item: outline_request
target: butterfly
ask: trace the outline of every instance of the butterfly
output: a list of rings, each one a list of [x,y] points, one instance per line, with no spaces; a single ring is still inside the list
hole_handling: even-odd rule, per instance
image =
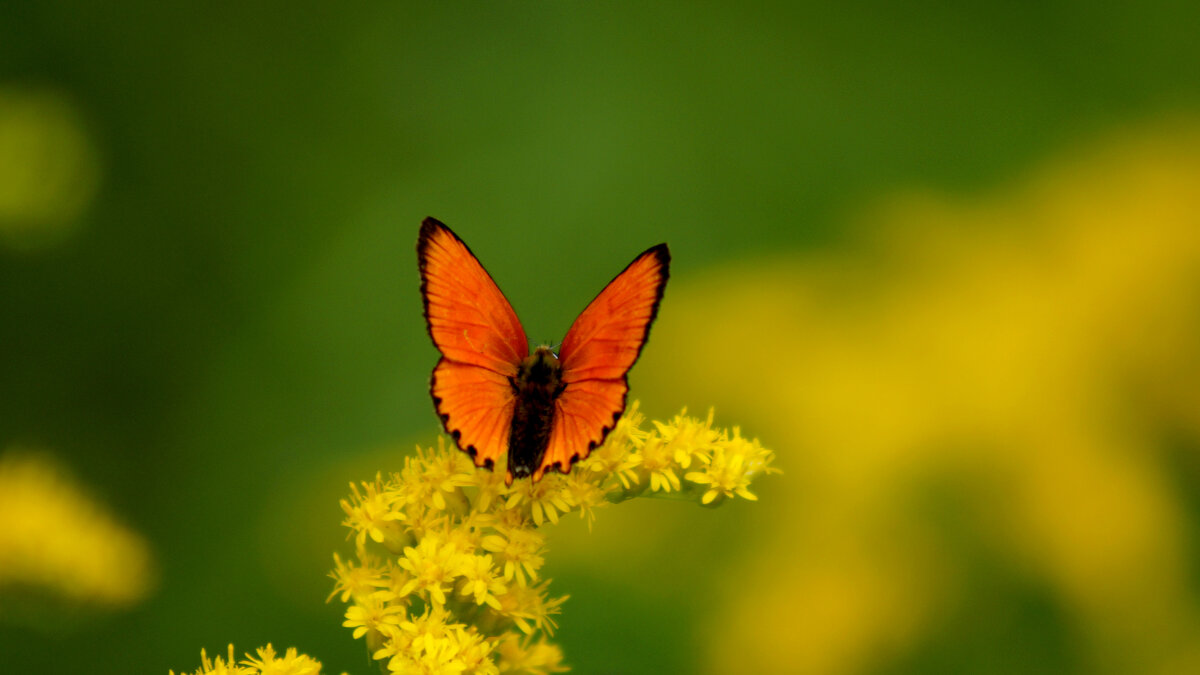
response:
[[[476,466],[490,469],[507,453],[506,482],[531,476],[536,483],[548,469],[566,473],[605,439],[625,410],[628,372],[641,353],[668,280],[670,255],[666,244],[658,244],[639,255],[598,294],[572,324],[556,354],[548,345],[530,349],[523,327],[511,305],[467,245],[443,223],[428,217],[421,225],[417,248],[424,310],[428,331],[441,356],[431,376],[431,392],[437,414],[460,449],[472,457]]]

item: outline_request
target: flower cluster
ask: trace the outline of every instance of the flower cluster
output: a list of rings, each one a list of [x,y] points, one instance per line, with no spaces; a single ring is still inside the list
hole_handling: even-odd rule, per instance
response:
[[[548,473],[537,483],[522,479],[506,486],[503,471],[477,470],[466,455],[439,438],[437,449],[417,449],[400,472],[352,487],[351,497],[341,502],[355,547],[355,559],[345,561],[335,554],[334,595],[349,604],[344,623],[392,673],[499,675],[503,673],[545,674],[565,671],[561,650],[550,642],[565,596],[553,597],[541,573],[546,545],[540,527],[574,511],[591,524],[598,508],[637,496],[661,496],[714,506],[731,497],[756,498],[747,488],[755,475],[774,472],[773,453],[738,433],[712,428],[712,413],[703,421],[682,414],[647,431],[635,401],[603,444],[566,474]]]
[[[0,454],[0,590],[15,588],[34,589],[66,602],[100,608],[121,608],[140,602],[153,586],[154,566],[150,547],[142,536],[126,527],[100,503],[90,497],[78,483],[46,453],[19,448],[9,448]]]
[[[246,653],[246,658],[240,662],[236,661],[233,644],[229,644],[227,658],[218,656],[210,660],[205,652],[201,649],[202,665],[193,675],[321,675],[321,663],[306,655],[298,654],[296,648],[289,648],[284,655],[278,656],[270,644],[257,650],[257,658]],[[172,669],[169,675],[176,675]]]

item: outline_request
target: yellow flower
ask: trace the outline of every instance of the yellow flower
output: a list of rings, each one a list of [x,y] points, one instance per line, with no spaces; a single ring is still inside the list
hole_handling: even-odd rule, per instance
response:
[[[442,607],[430,607],[422,615],[401,623],[386,646],[372,655],[377,660],[388,659],[388,670],[397,673],[462,673],[470,668],[477,673],[494,672],[488,658],[491,648],[478,633],[459,623],[451,622],[452,615]]]
[[[400,566],[397,561],[389,559],[384,570],[384,578],[387,583],[386,590],[392,594],[393,602],[406,605],[410,605],[412,599],[405,590],[412,578],[411,574]]]
[[[353,561],[344,563],[338,554],[334,552],[335,568],[329,576],[335,579],[335,587],[325,602],[327,602],[340,593],[341,602],[346,602],[352,597],[362,597],[374,592],[378,589],[387,587],[389,583],[385,577],[386,571],[376,566],[376,561],[373,557],[365,556],[360,560],[360,564],[356,565]]]
[[[354,629],[355,638],[366,635],[370,653],[393,673],[497,675],[504,673],[548,674],[566,671],[559,648],[534,638],[536,634],[553,635],[565,596],[549,598],[549,581],[538,582],[544,559],[545,537],[538,528],[558,523],[561,515],[577,508],[590,527],[597,508],[638,495],[650,483],[681,498],[700,500],[698,490],[683,491],[677,472],[698,457],[708,466],[726,464],[722,456],[713,461],[713,447],[727,436],[711,424],[680,416],[650,432],[643,431],[635,400],[606,443],[567,475],[547,474],[540,482],[520,481],[507,487],[502,472],[476,471],[465,455],[440,440],[436,448],[420,450],[386,483],[366,484],[344,505],[360,541],[382,530],[386,544],[398,542],[386,528],[401,522],[409,544],[380,561],[358,546],[359,565],[345,564],[335,556],[335,593],[356,603],[347,613],[345,625]],[[770,455],[744,449],[759,446],[738,439],[740,468],[748,467],[753,453],[756,470],[738,472],[738,489],[743,489],[754,474],[769,470]]]
[[[0,455],[0,586],[20,585],[49,591],[71,602],[88,603],[98,607],[123,607],[142,601],[152,585],[152,562],[149,547],[143,538],[120,523],[100,504],[94,501],[46,455],[19,450],[10,450]]]
[[[356,599],[356,603],[347,609],[343,626],[354,629],[353,638],[357,639],[371,631],[380,632],[388,625],[398,625],[406,619],[405,608],[399,605],[391,604],[392,594],[386,591],[378,591],[367,596]]]
[[[687,417],[686,408],[669,423],[655,422],[656,431],[666,445],[676,464],[683,469],[689,468],[692,458],[705,454],[720,438],[719,432],[712,429],[714,411],[710,409],[706,422]]]
[[[257,658],[248,654],[240,665],[235,662],[234,647],[230,643],[226,659],[218,656],[210,660],[205,651],[201,649],[202,667],[194,671],[194,675],[321,675],[321,663],[306,655],[299,654],[295,648],[289,648],[283,656],[277,656],[273,648],[270,644],[257,650]],[[175,675],[173,669],[170,674]]]
[[[636,399],[630,405],[602,445],[592,451],[589,457],[578,464],[578,468],[587,473],[597,481],[602,481],[611,476],[616,476],[626,490],[639,483],[639,476],[634,469],[640,463],[635,451],[640,449],[649,433],[640,428],[645,417],[639,412],[639,403]]]
[[[547,591],[549,584],[548,580],[536,586],[510,586],[507,591],[498,598],[501,605],[500,612],[511,618],[524,634],[530,634],[539,629],[551,637],[558,624],[551,616],[561,614],[561,606],[570,596],[548,599]]]
[[[675,470],[678,465],[675,459],[675,448],[670,445],[660,436],[654,436],[647,440],[638,454],[642,471],[649,475],[649,487],[652,492],[668,492],[681,489],[681,482]]]
[[[494,515],[473,510],[456,522],[452,521],[438,534],[447,541],[454,544],[459,551],[469,551],[480,547],[485,532],[496,520]]]
[[[404,557],[397,561],[399,565],[413,576],[401,591],[401,595],[407,595],[414,592],[426,592],[430,600],[438,605],[443,605],[446,601],[443,585],[450,583],[460,574],[462,556],[452,543],[430,533],[415,547],[407,547],[404,551]]]
[[[381,476],[377,475],[373,483],[362,482],[363,492],[360,492],[357,485],[351,483],[352,496],[350,500],[341,500],[341,506],[347,517],[342,523],[356,533],[356,547],[362,551],[367,537],[393,551],[399,550],[404,539],[404,530],[396,521],[405,518],[403,513],[392,509],[392,504],[396,497],[393,493],[384,489]]]
[[[519,509],[505,509],[500,504],[497,511],[492,514],[493,518],[491,525],[491,529],[498,531],[505,531],[508,529],[532,529],[533,527],[529,514]]]
[[[568,512],[572,507],[569,493],[565,492],[566,477],[560,474],[547,474],[537,483],[530,481],[519,481],[512,486],[505,504],[506,509],[513,509],[524,503],[528,503],[533,522],[540,527],[546,518],[557,525],[558,514]]]
[[[485,550],[499,554],[499,559],[504,562],[504,578],[511,581],[515,578],[520,586],[525,586],[527,578],[537,581],[537,571],[545,563],[541,553],[544,546],[544,537],[536,531],[514,527],[497,526],[498,533],[484,537],[482,544]]]
[[[505,483],[506,477],[504,472],[500,470],[489,471],[485,470],[477,470],[472,475],[472,484],[477,488],[474,507],[477,512],[490,512],[493,501],[500,501],[507,492],[508,488]]]
[[[528,636],[521,637],[516,634],[509,634],[496,648],[499,657],[497,665],[500,673],[520,673],[524,675],[548,675],[552,673],[568,672],[570,669],[562,664],[563,656],[561,651],[557,646],[544,641],[532,642]]]
[[[718,498],[732,497],[736,494],[748,500],[758,500],[756,496],[747,489],[749,481],[743,466],[744,456],[740,454],[726,454],[723,448],[717,448],[711,458],[705,457],[706,466],[704,471],[687,473],[685,478],[690,481],[711,487],[702,495],[702,504],[708,505]]]
[[[471,474],[474,467],[461,452],[446,452],[444,437],[439,437],[439,451],[430,450],[427,454],[419,445],[416,449],[417,457],[406,457],[404,468],[395,482],[399,484],[402,501],[406,504],[421,504],[442,511],[447,509],[449,498],[458,510],[465,510],[465,501],[460,488],[473,484]]]
[[[605,506],[609,504],[606,498],[608,491],[600,485],[591,477],[585,476],[583,471],[578,471],[567,476],[562,489],[563,499],[579,509],[580,517],[586,520],[590,531],[595,518],[595,509]]]
[[[460,639],[458,649],[458,658],[465,668],[465,672],[474,675],[498,675],[499,671],[495,663],[491,657],[497,641],[480,638],[464,642]]]
[[[319,675],[321,668],[321,663],[305,655],[298,654],[296,648],[288,648],[284,656],[277,657],[272,646],[269,644],[257,650],[258,658],[248,657],[241,662],[254,669],[252,672],[264,675]]]
[[[493,560],[491,555],[473,555],[466,559],[462,571],[463,579],[460,583],[459,592],[465,596],[473,597],[477,605],[487,604],[499,610],[500,604],[494,594],[506,592],[506,587],[493,572]]]
[[[237,665],[234,651],[234,647],[231,643],[228,647],[228,656],[223,659],[220,655],[210,660],[202,647],[201,652],[202,666],[194,672],[194,675],[254,675],[254,671],[250,668]],[[175,671],[169,670],[170,675],[175,675]],[[181,675],[185,675],[186,671],[181,671]]]
[[[740,432],[735,426],[733,439],[718,438],[712,445],[711,453],[701,453],[697,455],[704,465],[703,470],[686,474],[684,479],[710,488],[703,494],[701,501],[704,505],[714,504],[719,499],[729,498],[737,495],[749,500],[757,500],[756,496],[749,491],[748,487],[753,477],[759,473],[773,473],[779,471],[769,465],[773,454],[763,449],[757,440],[749,441],[740,437]]]
[[[398,506],[402,513],[408,540],[406,545],[410,545],[426,536],[429,532],[445,532],[450,517],[448,514],[426,506],[420,503],[403,506]],[[402,548],[390,551],[394,553],[402,552]]]

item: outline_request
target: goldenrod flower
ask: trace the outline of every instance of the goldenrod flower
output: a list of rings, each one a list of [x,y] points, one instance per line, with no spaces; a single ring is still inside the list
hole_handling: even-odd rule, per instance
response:
[[[248,656],[241,663],[252,668],[252,672],[267,675],[319,675],[321,668],[321,663],[305,655],[298,654],[296,648],[288,648],[282,657],[277,657],[272,646],[269,644],[257,650],[257,658]]]
[[[683,469],[689,468],[692,458],[703,455],[720,439],[720,433],[712,428],[714,411],[710,409],[707,419],[703,422],[686,416],[686,408],[669,423],[654,422],[657,433],[672,451],[675,462]]]
[[[499,599],[501,605],[500,612],[510,617],[524,633],[531,634],[537,629],[552,637],[559,624],[551,617],[561,613],[561,606],[570,596],[549,599],[548,592],[549,580],[535,586],[510,586],[506,593],[502,594]]]
[[[414,541],[419,541],[429,532],[445,532],[449,519],[449,515],[432,507],[427,507],[419,502],[403,507],[406,542],[405,546],[410,545]],[[390,488],[394,494],[401,491],[395,488]],[[403,548],[399,550],[388,549],[393,553],[399,553]]]
[[[473,475],[473,485],[477,488],[474,507],[477,512],[486,513],[492,511],[492,500],[502,500],[508,489],[505,482],[505,474],[501,471],[476,471]]]
[[[649,478],[649,487],[652,492],[668,492],[681,489],[681,482],[675,470],[679,467],[676,457],[676,449],[659,436],[648,439],[637,456],[640,460],[640,468]]]
[[[462,595],[472,597],[478,605],[486,604],[496,609],[500,609],[500,603],[496,598],[496,594],[506,592],[506,587],[493,572],[493,560],[491,555],[474,555],[468,557],[462,568],[462,580],[459,588]]]
[[[640,458],[636,453],[643,445],[649,433],[640,428],[645,417],[639,411],[640,403],[635,400],[630,405],[602,445],[593,450],[591,454],[577,465],[577,469],[589,475],[589,479],[596,483],[608,480],[610,476],[615,476],[626,490],[639,483],[639,477],[634,468],[640,464]]]
[[[538,528],[558,523],[562,515],[578,510],[591,526],[597,508],[636,496],[650,486],[649,495],[664,494],[714,505],[722,495],[755,498],[747,487],[756,474],[772,472],[773,456],[756,444],[712,427],[712,413],[705,422],[681,415],[646,432],[635,400],[606,441],[568,474],[548,473],[540,482],[522,481],[506,486],[503,472],[477,470],[465,455],[439,440],[438,445],[406,459],[404,469],[387,479],[363,484],[343,506],[349,516],[345,522],[356,534],[358,566],[335,557],[334,594],[355,604],[347,611],[345,624],[358,637],[366,636],[370,653],[393,673],[497,675],[504,673],[546,674],[564,672],[561,650],[538,636],[552,636],[567,596],[551,597],[548,580],[539,581],[545,550],[545,536]],[[364,548],[368,540],[384,544],[390,554],[381,556]],[[685,486],[679,473],[696,464]]]
[[[482,544],[485,550],[498,554],[499,559],[504,562],[504,578],[510,581],[514,579],[522,586],[526,585],[527,578],[537,581],[537,572],[545,561],[541,553],[544,546],[544,537],[533,529],[498,526],[498,533],[485,537]]]
[[[534,642],[527,636],[520,636],[510,633],[497,647],[499,673],[521,673],[525,675],[548,675],[552,673],[568,672],[570,669],[562,664],[563,655],[558,647],[543,640]]]
[[[772,453],[762,448],[757,441],[749,441],[740,437],[739,431],[735,426],[733,439],[725,439],[723,433],[712,440],[709,452],[696,454],[704,465],[703,470],[687,473],[684,479],[708,487],[701,499],[702,504],[709,505],[721,499],[739,496],[749,500],[758,500],[755,495],[749,491],[748,487],[753,477],[759,473],[771,473],[779,471],[770,466]]]
[[[488,656],[493,648],[475,629],[469,629],[462,624],[450,622],[451,615],[441,607],[431,607],[422,615],[401,623],[387,646],[372,655],[377,660],[388,659],[387,668],[394,673],[457,673],[471,672],[479,675],[495,673],[495,668]]]
[[[743,466],[744,456],[739,454],[726,455],[723,449],[717,449],[711,458],[705,458],[706,466],[705,471],[687,473],[685,479],[699,484],[711,486],[703,495],[701,501],[706,505],[713,503],[718,497],[729,497],[735,494],[749,500],[758,500],[747,488],[749,481]]]
[[[448,525],[438,534],[447,541],[454,544],[459,551],[470,551],[480,547],[486,530],[493,526],[496,521],[496,515],[476,511],[472,511],[452,525]]]
[[[384,632],[387,625],[398,626],[406,619],[405,607],[391,604],[392,594],[385,591],[379,591],[364,597],[357,598],[356,603],[347,609],[343,626],[353,629],[353,638],[358,639],[370,632]]]
[[[563,482],[562,492],[564,500],[578,510],[581,518],[588,520],[589,531],[595,518],[595,509],[608,505],[607,497],[608,491],[595,481],[592,477],[584,475],[584,470],[568,475]]]
[[[228,655],[224,660],[220,655],[210,660],[203,648],[201,650],[201,658],[202,664],[200,668],[194,671],[194,675],[252,675],[252,668],[237,666],[234,647],[231,643],[228,647]],[[175,671],[169,670],[170,675],[175,675]],[[181,671],[181,675],[185,675],[186,671]]]
[[[428,594],[428,598],[438,605],[443,605],[446,601],[443,586],[452,582],[458,575],[462,565],[462,556],[451,542],[447,542],[431,533],[426,535],[416,547],[405,547],[403,558],[399,559],[398,564],[410,573],[411,577],[407,584],[400,590],[401,596],[416,593]]]
[[[385,544],[392,551],[403,542],[404,531],[397,521],[405,519],[405,512],[392,509],[392,504],[396,498],[393,492],[384,490],[381,477],[377,475],[373,483],[362,482],[363,492],[354,484],[350,485],[352,493],[351,500],[341,500],[341,506],[347,517],[342,523],[355,532],[357,549],[362,550],[368,536],[377,543]]]
[[[334,553],[335,569],[328,575],[335,580],[335,586],[327,601],[340,593],[341,602],[346,602],[352,597],[357,598],[365,596],[390,585],[384,570],[376,566],[376,561],[371,557],[365,555],[357,566],[353,561],[344,563],[336,552]]]
[[[473,466],[461,453],[446,453],[443,438],[439,438],[439,447],[437,453],[431,449],[427,454],[418,445],[416,457],[406,457],[404,468],[396,482],[399,487],[398,492],[405,504],[421,504],[441,511],[446,509],[448,496],[457,506],[462,507],[461,487],[473,484],[471,476]]]
[[[48,591],[69,601],[109,607],[127,606],[143,599],[152,584],[152,562],[148,545],[142,537],[121,524],[99,504],[91,499],[46,455],[10,449],[0,456],[0,588],[19,586]]]
[[[194,675],[321,675],[321,663],[306,655],[299,654],[295,648],[288,648],[283,656],[278,656],[270,644],[258,649],[256,657],[248,654],[240,664],[236,663],[233,644],[229,644],[227,657],[218,656],[210,660],[205,651],[201,650],[202,667],[194,671]],[[176,675],[172,669],[169,675]]]
[[[566,478],[560,474],[549,474],[537,483],[530,481],[519,481],[511,487],[504,507],[511,510],[523,504],[528,504],[531,516],[536,526],[541,526],[546,518],[557,525],[558,514],[568,512],[573,506],[569,493],[564,491]]]

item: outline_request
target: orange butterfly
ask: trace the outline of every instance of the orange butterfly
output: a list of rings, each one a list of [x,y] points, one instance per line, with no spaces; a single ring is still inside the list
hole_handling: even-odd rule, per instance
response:
[[[507,483],[530,475],[535,483],[550,468],[567,474],[574,462],[585,457],[604,440],[626,408],[627,373],[640,354],[667,283],[670,255],[665,243],[646,250],[600,292],[571,325],[557,355],[546,345],[530,351],[524,329],[507,299],[464,242],[441,222],[429,217],[422,224],[417,246],[425,319],[434,344],[442,355],[432,374],[431,392],[437,413],[461,449],[473,457],[476,466],[491,468],[506,451],[508,455]]]

